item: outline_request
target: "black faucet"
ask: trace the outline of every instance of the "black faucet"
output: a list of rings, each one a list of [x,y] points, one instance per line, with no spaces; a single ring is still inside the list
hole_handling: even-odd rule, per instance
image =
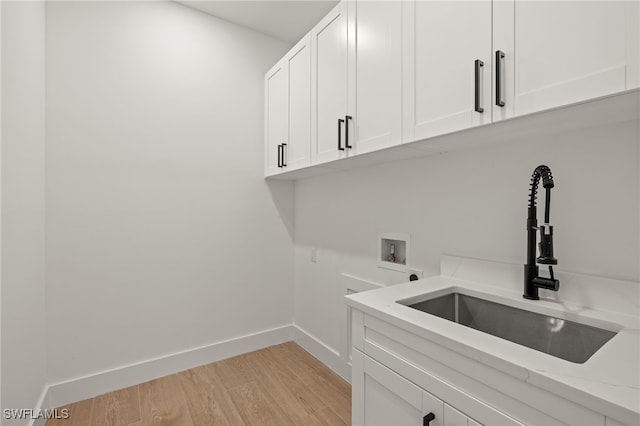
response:
[[[527,225],[527,262],[524,266],[524,299],[539,300],[538,289],[542,288],[557,291],[559,287],[559,281],[554,278],[552,265],[557,265],[557,260],[553,254],[553,226],[549,225],[550,192],[554,185],[551,169],[544,165],[540,165],[534,171],[531,180],[531,185],[529,199]],[[537,212],[536,195],[540,179],[542,179],[543,185],[546,191],[545,216],[545,223],[538,228],[537,221]],[[539,276],[539,269],[536,263],[549,265],[549,278]],[[540,256],[536,258],[537,230],[540,230],[540,241],[539,246]]]

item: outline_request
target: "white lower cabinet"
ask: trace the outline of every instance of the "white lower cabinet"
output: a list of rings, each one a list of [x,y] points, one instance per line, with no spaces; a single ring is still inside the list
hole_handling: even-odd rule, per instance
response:
[[[461,412],[450,406],[445,404],[444,409],[444,417],[446,426],[468,426],[469,422],[469,418]]]
[[[354,425],[505,426],[547,426],[564,425],[587,426],[620,426],[617,422],[594,409],[565,398],[562,393],[556,393],[529,383],[521,377],[488,365],[428,339],[400,326],[392,324],[376,316],[351,308],[352,372],[352,417]]]
[[[353,395],[352,416],[354,425],[407,426],[411,425],[434,426],[480,426],[481,424],[383,365],[364,354],[355,348],[352,359],[353,364],[352,387]],[[502,424],[519,424],[512,421]]]
[[[354,350],[352,357],[353,366],[352,387],[354,402],[352,406],[352,412],[353,425],[393,425],[404,426],[426,424],[430,426],[443,426],[443,402],[432,396],[404,378],[358,351]],[[426,420],[428,416],[433,416],[433,421]]]

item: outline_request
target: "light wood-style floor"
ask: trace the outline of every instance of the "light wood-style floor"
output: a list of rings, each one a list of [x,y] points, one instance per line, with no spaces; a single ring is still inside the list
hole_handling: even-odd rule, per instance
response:
[[[254,352],[245,354],[68,405],[69,413],[69,419],[48,420],[45,426],[145,426],[149,425],[180,426],[249,425],[351,425],[351,386],[319,361],[292,341]]]

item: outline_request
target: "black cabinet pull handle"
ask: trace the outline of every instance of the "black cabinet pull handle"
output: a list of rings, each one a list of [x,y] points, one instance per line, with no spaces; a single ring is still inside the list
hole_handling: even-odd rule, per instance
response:
[[[496,71],[495,69],[496,83],[496,105],[501,107],[505,107],[505,102],[503,98],[504,92],[504,63],[505,53],[499,50],[495,52],[495,63]]]
[[[435,419],[435,415],[431,412],[429,413],[423,417],[423,426],[429,426],[431,421]]]
[[[281,144],[282,148],[282,159],[281,161],[282,167],[286,167],[287,165],[285,161],[285,148],[287,145],[288,144],[285,143]]]
[[[349,144],[349,120],[351,120],[353,116],[345,115],[345,148],[347,148],[349,149],[353,147],[350,145]]]
[[[475,63],[475,71],[474,73],[475,77],[475,81],[474,110],[479,113],[484,113],[483,104],[483,82],[482,76],[483,72],[484,62],[476,58]]]
[[[345,120],[343,119],[338,119],[338,149],[339,151],[343,151],[346,150],[342,147],[341,140],[341,134],[342,122],[343,124]]]
[[[278,152],[277,150],[278,158],[278,162],[277,164],[278,168],[282,168],[283,167],[281,161],[281,156],[282,146],[280,143],[278,146]]]

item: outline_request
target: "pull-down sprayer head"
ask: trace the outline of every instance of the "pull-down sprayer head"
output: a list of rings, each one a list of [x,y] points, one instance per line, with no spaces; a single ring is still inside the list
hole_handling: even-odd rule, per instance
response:
[[[531,180],[531,188],[529,205],[530,213],[530,219],[532,213],[534,218],[536,217],[536,198],[537,190],[540,179],[542,179],[543,186],[545,189],[545,216],[544,223],[539,227],[540,233],[540,242],[538,245],[540,256],[536,260],[538,264],[553,265],[557,265],[557,260],[553,254],[553,226],[549,224],[550,206],[550,192],[554,185],[553,177],[550,169],[545,165],[540,165],[534,171]]]
[[[558,263],[553,254],[553,226],[549,224],[550,200],[550,192],[554,185],[553,177],[549,168],[545,165],[540,165],[534,171],[531,179],[528,210],[527,229],[527,263],[525,266],[525,291],[523,295],[525,298],[535,300],[539,299],[538,292],[538,288],[544,288],[558,291],[559,282],[554,277],[552,266]],[[541,179],[545,190],[545,210],[544,223],[538,227],[537,220],[537,205],[536,201],[538,186]],[[538,276],[538,268],[536,263],[549,265],[549,270],[550,278],[546,278]],[[536,231],[540,229],[540,241],[537,245],[541,255],[536,258]]]

